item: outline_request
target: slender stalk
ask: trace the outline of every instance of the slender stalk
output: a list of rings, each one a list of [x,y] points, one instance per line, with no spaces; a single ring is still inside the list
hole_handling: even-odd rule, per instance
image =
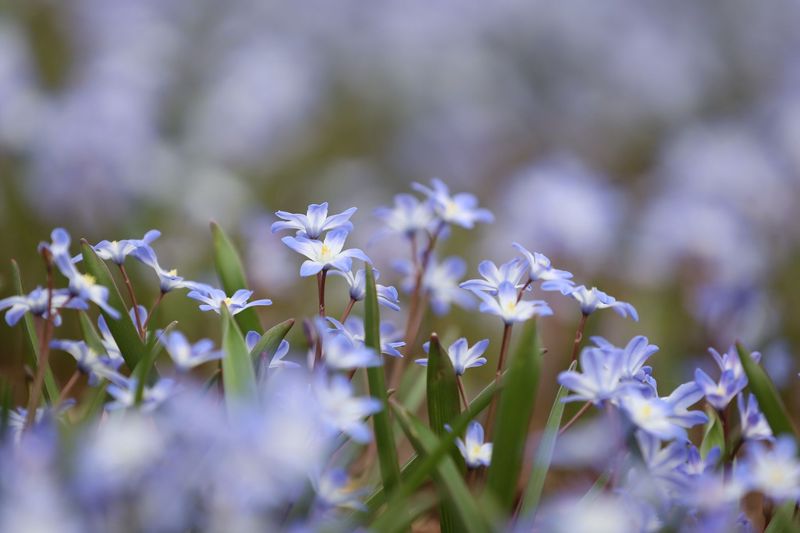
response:
[[[349,316],[356,302],[356,300],[352,298],[351,298],[344,311],[340,319],[340,323],[344,323]]]
[[[42,254],[46,264],[47,276],[47,292],[48,290],[46,316],[41,341],[40,339],[39,357],[36,374],[31,389],[24,428],[29,429],[35,421],[36,412],[40,401],[45,373],[49,365],[50,343],[53,327],[53,311],[52,300],[54,289],[54,282],[52,258],[49,250],[44,249]]]
[[[424,275],[429,265],[433,250],[446,224],[442,220],[431,235],[429,235],[429,241],[420,258],[418,258],[416,237],[412,236],[411,240],[412,252],[412,262],[415,267],[415,277],[414,286],[410,300],[408,318],[405,331],[404,339],[407,356],[413,352],[415,342],[419,332],[427,303],[422,290]],[[393,366],[388,387],[396,389],[399,384],[407,357],[397,361]]]
[[[575,415],[565,424],[560,429],[558,433],[559,437],[561,435],[570,427],[591,407],[592,403],[587,401]]]
[[[523,287],[519,290],[517,298],[517,302],[521,301],[522,298],[524,294],[527,289],[533,282],[530,278],[528,280]]]
[[[55,406],[60,406],[63,402],[63,401],[67,399],[68,395],[77,382],[81,374],[80,370],[76,369],[71,376],[68,381],[63,388],[60,393],[57,401]]]
[[[153,315],[159,306],[163,299],[167,293],[162,291],[161,291],[158,296],[148,313],[142,326],[144,331],[147,331],[148,326]]]
[[[124,265],[120,264],[119,268],[124,280],[134,311],[135,322],[140,336],[143,340],[145,336],[145,331],[142,325],[141,319],[139,315],[138,306],[133,287]]]
[[[503,372],[511,336],[512,330],[512,324],[505,323],[496,373],[495,378],[495,384],[499,385]],[[493,427],[495,420],[498,400],[498,395],[494,395],[490,404],[486,420],[485,434],[489,437],[492,433]]]
[[[318,296],[319,310],[319,316],[323,318],[325,317],[325,285],[327,274],[327,269],[322,269],[317,275]],[[314,367],[321,362],[322,356],[322,336],[318,330],[316,334],[315,357]]]
[[[582,314],[579,323],[577,327],[575,336],[571,355],[570,364],[577,360],[579,350],[583,337],[585,326],[588,318],[588,314]]]
[[[457,375],[456,378],[461,399],[463,404],[464,410],[467,410],[469,406],[469,402],[466,395],[463,383],[461,376]]]

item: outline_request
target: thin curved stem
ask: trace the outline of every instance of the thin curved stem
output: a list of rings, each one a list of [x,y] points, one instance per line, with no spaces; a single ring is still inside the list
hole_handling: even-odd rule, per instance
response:
[[[558,435],[561,435],[568,429],[584,414],[588,411],[592,404],[591,402],[587,401],[575,415],[565,424],[559,430]]]
[[[124,280],[134,311],[134,316],[138,331],[141,338],[144,339],[145,335],[145,331],[142,325],[141,319],[139,315],[138,305],[131,281],[123,264],[118,264],[119,268]]]
[[[510,341],[512,330],[512,324],[505,323],[496,373],[495,378],[495,384],[499,385],[503,372]],[[491,436],[496,415],[498,399],[498,395],[495,395],[492,399],[487,415],[486,422],[485,432],[487,436]]]
[[[463,382],[460,375],[457,375],[456,378],[460,395],[463,405],[465,411],[469,408],[469,402],[467,398],[464,387]]]
[[[158,296],[148,313],[143,324],[143,330],[147,331],[148,326],[153,315],[159,306],[163,299],[167,293],[162,291],[161,291]]]
[[[319,316],[323,318],[325,317],[325,285],[327,274],[327,269],[322,269],[317,275],[318,296],[319,310]],[[318,330],[316,335],[315,358],[315,366],[320,363],[322,356],[322,335]]]
[[[350,314],[356,302],[356,300],[351,297],[351,298],[342,315],[339,321],[342,323],[346,321]]]
[[[67,399],[68,395],[74,387],[78,380],[81,374],[80,370],[76,369],[71,376],[68,381],[60,392],[58,399],[56,403],[56,407],[60,406],[63,402],[63,401]]]
[[[54,282],[52,257],[49,251],[45,249],[42,254],[46,264],[47,274],[47,307],[46,314],[39,350],[39,357],[37,371],[31,389],[24,427],[27,429],[31,427],[35,421],[36,413],[40,401],[46,368],[49,366],[50,340],[54,324],[53,308],[52,301],[54,289]]]
[[[579,349],[582,341],[585,328],[587,320],[589,315],[582,313],[581,318],[577,327],[575,337],[573,342],[573,346],[571,355],[570,364],[577,360]]]

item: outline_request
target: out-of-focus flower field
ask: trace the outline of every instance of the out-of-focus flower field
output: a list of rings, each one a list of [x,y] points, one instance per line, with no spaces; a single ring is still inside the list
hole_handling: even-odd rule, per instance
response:
[[[253,298],[270,298],[273,305],[257,310],[265,324],[296,317],[286,362],[304,362],[309,336],[298,324],[317,313],[318,285],[299,280],[297,253],[302,244],[284,246],[285,233],[273,233],[277,210],[304,214],[309,203],[329,202],[331,215],[357,205],[347,246],[363,250],[381,272],[378,282],[398,288],[402,313],[384,313],[401,331],[408,312],[417,264],[395,264],[410,257],[409,242],[388,232],[377,209],[414,183],[440,177],[454,192],[469,191],[495,216],[470,231],[445,231],[433,261],[456,255],[466,262],[454,282],[453,291],[462,291],[434,313],[422,313],[421,339],[436,330],[446,346],[466,334],[470,344],[489,338],[490,352],[501,346],[503,330],[496,320],[478,311],[479,300],[455,284],[474,277],[482,258],[501,263],[512,257],[511,242],[545,254],[587,287],[598,286],[638,310],[639,323],[604,312],[587,321],[584,338],[600,335],[622,346],[636,334],[661,348],[651,362],[663,394],[695,377],[695,368],[717,371],[709,346],[724,354],[737,341],[761,354],[760,364],[772,380],[795,423],[800,422],[800,0],[498,0],[494,2],[211,0],[0,0],[0,299],[16,293],[10,260],[18,261],[26,290],[45,284],[46,274],[36,244],[49,240],[52,227],[92,242],[140,237],[157,228],[162,235],[154,246],[164,272],[178,266],[180,277],[217,285],[209,221],[214,221],[231,236],[242,257]],[[556,292],[539,293],[554,314],[540,321],[544,355],[532,431],[541,431],[565,369],[579,317],[574,303]],[[0,327],[0,376],[11,385],[15,405],[25,405],[34,373],[27,364],[28,341],[22,328]],[[197,312],[197,301],[166,297],[159,310],[189,338],[211,337],[220,346],[219,316]],[[148,306],[159,296],[152,268],[133,262],[128,273]],[[465,373],[462,384],[473,397],[495,376],[495,361]],[[347,279],[328,276],[328,304],[337,318],[347,304]],[[59,383],[69,379],[76,362],[62,352],[51,356],[50,364]],[[70,318],[58,329],[58,338],[80,338],[82,325]],[[124,430],[145,441],[141,419]],[[170,409],[198,416],[185,400]],[[412,355],[400,348],[408,360],[426,357],[418,345]],[[566,421],[580,406],[566,405]]]

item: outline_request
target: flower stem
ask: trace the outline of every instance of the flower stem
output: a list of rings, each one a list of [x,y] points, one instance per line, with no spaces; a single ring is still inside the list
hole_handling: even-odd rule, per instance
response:
[[[587,401],[573,417],[565,424],[559,429],[558,435],[561,435],[578,420],[581,416],[586,413],[592,404],[590,401]]]
[[[318,296],[319,308],[319,316],[323,318],[325,317],[325,284],[327,273],[327,269],[322,269],[317,275]],[[316,334],[315,357],[314,366],[318,365],[322,358],[322,337],[321,332],[317,331]]]
[[[148,331],[147,330],[150,320],[163,299],[167,293],[162,291],[161,291],[158,296],[148,313],[144,323],[142,326],[144,331]]]
[[[512,324],[505,322],[504,327],[502,341],[495,378],[495,384],[499,385],[504,369],[505,361],[508,350],[512,329]],[[485,432],[487,436],[491,435],[496,415],[498,399],[498,395],[494,395],[490,404],[486,420]]]
[[[353,308],[356,301],[355,299],[351,298],[342,315],[340,319],[340,323],[344,323],[349,316]]]
[[[42,336],[40,341],[38,366],[34,381],[31,388],[24,427],[27,429],[31,427],[35,421],[36,413],[40,401],[45,373],[49,365],[50,343],[53,327],[53,309],[52,302],[54,287],[54,282],[52,257],[49,251],[45,249],[41,252],[46,264],[47,276],[47,307]]]
[[[80,370],[76,369],[63,388],[60,393],[58,399],[56,403],[56,407],[62,404],[77,382],[81,374]]]
[[[465,412],[469,408],[469,404],[461,376],[457,375],[456,378],[460,395],[463,405]]]
[[[124,265],[120,264],[119,268],[124,280],[134,311],[135,320],[140,337],[144,339],[145,335],[145,331],[142,325],[140,316],[139,315],[138,305],[133,288],[133,287]]]
[[[582,313],[581,318],[577,327],[575,336],[571,355],[570,364],[577,360],[579,350],[583,337],[585,326],[589,315]]]

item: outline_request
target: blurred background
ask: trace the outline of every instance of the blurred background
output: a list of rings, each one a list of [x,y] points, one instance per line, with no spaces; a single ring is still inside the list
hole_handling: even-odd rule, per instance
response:
[[[706,347],[725,349],[737,338],[764,353],[763,363],[795,409],[800,404],[797,383],[800,317],[800,0],[681,0],[441,1],[97,0],[3,0],[0,17],[0,295],[12,294],[9,259],[19,260],[27,289],[45,280],[35,247],[57,225],[89,240],[134,238],[155,227],[165,234],[154,245],[163,264],[192,279],[213,280],[208,222],[216,219],[240,244],[254,290],[276,303],[262,314],[266,323],[315,313],[314,282],[296,278],[300,260],[268,231],[275,209],[304,213],[306,204],[328,200],[334,213],[358,205],[352,242],[363,247],[383,272],[381,282],[399,284],[390,261],[408,249],[398,238],[369,242],[380,227],[371,211],[414,182],[441,176],[455,191],[472,191],[496,214],[496,223],[470,232],[456,229],[439,256],[455,253],[467,259],[471,278],[480,259],[508,260],[513,240],[550,256],[556,265],[636,306],[643,318],[639,325],[606,312],[591,317],[588,331],[620,344],[641,333],[663,349],[653,360],[664,392],[692,375],[693,366],[714,367]],[[574,302],[549,297],[557,315],[543,322],[550,377],[564,365],[579,314]],[[450,338],[467,331],[471,342],[487,335],[499,346],[500,324],[491,318],[458,310],[427,323]],[[215,332],[216,322],[183,298],[169,297],[161,316],[177,317],[191,338]],[[0,327],[0,363],[3,373],[21,374],[22,330]],[[159,290],[150,270],[130,267],[145,303]],[[344,308],[347,292],[338,280],[329,284],[329,301]],[[73,365],[66,357],[54,357],[56,367]],[[75,325],[68,322],[58,334],[67,338]],[[541,394],[553,394],[550,378]]]

